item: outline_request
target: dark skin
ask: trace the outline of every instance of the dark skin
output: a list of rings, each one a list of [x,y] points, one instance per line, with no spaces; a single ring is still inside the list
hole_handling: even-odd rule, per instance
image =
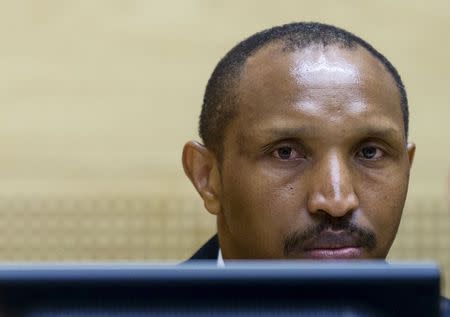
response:
[[[186,144],[183,153],[183,164],[186,173],[203,199],[206,209],[217,217],[219,240],[224,259],[271,259],[302,258],[325,259],[385,258],[394,240],[400,221],[408,187],[409,174],[416,146],[406,140],[398,90],[394,80],[381,63],[360,46],[354,49],[314,46],[292,52],[284,52],[280,44],[274,43],[259,50],[246,61],[237,89],[239,98],[236,116],[227,128],[223,142],[223,157],[221,162],[214,153],[199,143],[191,141]]]

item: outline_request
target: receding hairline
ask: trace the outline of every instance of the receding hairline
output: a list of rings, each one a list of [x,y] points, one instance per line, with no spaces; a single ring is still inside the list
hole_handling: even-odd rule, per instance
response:
[[[229,126],[239,113],[239,103],[240,99],[239,97],[240,85],[242,81],[244,73],[248,70],[248,63],[254,59],[265,50],[273,50],[275,54],[283,54],[287,55],[292,53],[301,52],[308,49],[314,48],[326,50],[330,48],[338,48],[339,50],[356,51],[360,49],[366,53],[367,55],[381,71],[382,73],[387,74],[398,96],[398,105],[400,111],[402,112],[401,95],[399,88],[394,77],[381,61],[374,56],[367,48],[358,43],[352,43],[355,45],[345,46],[340,43],[332,43],[324,46],[322,43],[311,43],[311,45],[299,48],[291,47],[286,46],[283,39],[277,39],[267,43],[256,50],[245,59],[238,71],[233,73],[232,85],[229,85],[227,91],[228,98],[226,98],[230,103],[225,106],[229,109],[231,115],[228,118],[228,122],[222,134],[226,135]]]

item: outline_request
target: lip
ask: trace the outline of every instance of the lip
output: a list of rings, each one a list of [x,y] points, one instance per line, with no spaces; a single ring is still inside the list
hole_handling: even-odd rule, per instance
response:
[[[341,247],[343,248],[325,249],[313,249],[304,251],[304,257],[308,259],[350,259],[361,258],[363,251],[361,247]]]
[[[341,232],[325,231],[317,236],[305,242],[303,246],[303,254],[305,258],[316,259],[350,259],[359,258],[362,256],[363,250],[361,243],[358,238],[350,233],[342,231]]]

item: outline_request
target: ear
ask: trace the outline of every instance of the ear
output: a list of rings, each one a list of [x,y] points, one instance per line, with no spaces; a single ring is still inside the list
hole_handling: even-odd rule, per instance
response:
[[[220,197],[221,185],[217,159],[214,154],[203,145],[194,141],[190,141],[185,144],[182,156],[182,161],[185,173],[188,177],[200,195],[204,202],[204,206],[210,213],[215,215],[219,214],[221,210]]]
[[[414,143],[408,143],[407,145],[407,149],[409,161],[410,169],[411,167],[414,159],[416,147]]]

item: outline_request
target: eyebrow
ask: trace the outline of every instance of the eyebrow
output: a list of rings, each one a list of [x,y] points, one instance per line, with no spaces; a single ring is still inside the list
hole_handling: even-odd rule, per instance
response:
[[[261,132],[264,134],[277,138],[294,138],[298,137],[311,138],[317,136],[317,128],[312,126],[303,126],[301,127],[295,127],[293,128],[289,127],[271,128]],[[371,137],[383,139],[393,139],[398,140],[402,135],[402,131],[389,126],[369,126],[358,128],[358,133],[363,138]]]
[[[314,127],[302,126],[304,127],[298,127],[292,128],[288,127],[272,128],[265,130],[262,131],[263,134],[278,138],[291,138],[300,136],[305,137],[312,137],[316,135],[317,135],[317,129],[318,128]]]

